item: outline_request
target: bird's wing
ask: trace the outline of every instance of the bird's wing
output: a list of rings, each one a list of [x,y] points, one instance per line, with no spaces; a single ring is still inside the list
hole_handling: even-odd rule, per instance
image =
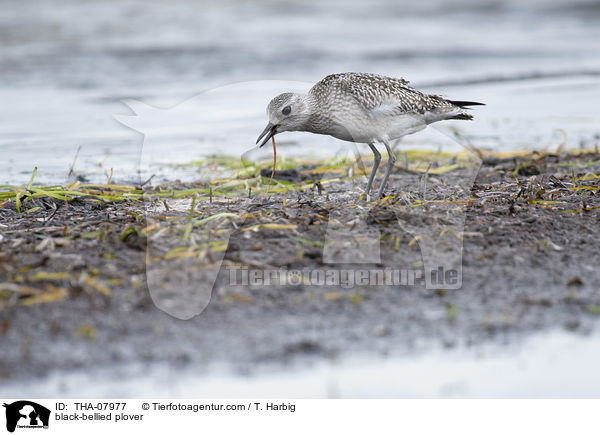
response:
[[[393,78],[371,74],[357,73],[346,73],[328,76],[321,82],[326,86],[337,88],[337,91],[350,96],[368,113],[374,117],[396,116],[405,113],[418,113],[423,114],[432,110],[455,110],[456,108],[440,96],[423,94],[410,86],[408,81],[401,78]]]

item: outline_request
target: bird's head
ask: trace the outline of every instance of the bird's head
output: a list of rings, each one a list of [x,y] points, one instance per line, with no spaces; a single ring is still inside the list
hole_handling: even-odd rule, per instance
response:
[[[309,117],[310,113],[306,99],[304,95],[292,93],[282,93],[271,100],[267,107],[267,113],[269,120],[268,124],[257,140],[257,144],[261,147],[273,136],[278,133],[286,131],[300,131]]]

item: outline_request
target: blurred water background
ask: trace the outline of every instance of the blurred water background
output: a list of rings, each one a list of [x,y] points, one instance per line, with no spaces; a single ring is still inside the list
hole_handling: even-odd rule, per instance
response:
[[[406,146],[454,146],[450,130],[456,128],[476,146],[500,150],[565,146],[574,147],[595,145],[600,129],[598,106],[600,99],[600,2],[580,0],[520,1],[516,0],[402,1],[377,0],[365,2],[331,1],[246,1],[70,0],[5,0],[0,14],[0,159],[0,183],[26,184],[34,167],[38,166],[37,182],[63,183],[79,146],[75,171],[92,181],[105,181],[112,167],[117,181],[139,181],[158,168],[140,164],[140,158],[160,164],[189,161],[213,153],[240,155],[249,149],[266,122],[265,107],[271,97],[290,86],[306,87],[330,73],[353,70],[406,77],[418,88],[456,98],[486,101],[486,108],[477,109],[475,123],[454,122],[405,138]],[[316,152],[334,154],[350,150],[349,144],[320,136],[295,133],[279,136],[283,156]],[[146,137],[120,123],[114,116],[133,114],[121,100],[135,100],[164,109],[183,107],[164,129],[160,115],[118,119],[146,133]],[[169,169],[160,173],[163,178],[189,178],[194,176]],[[144,104],[131,102],[136,112],[151,112]]]

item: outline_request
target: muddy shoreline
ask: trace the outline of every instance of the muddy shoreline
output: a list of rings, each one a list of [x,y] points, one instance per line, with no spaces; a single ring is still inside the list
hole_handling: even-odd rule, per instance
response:
[[[485,156],[480,168],[451,160],[429,166],[425,173],[398,166],[392,176],[387,199],[368,202],[359,197],[365,179],[341,176],[337,169],[316,171],[314,166],[295,169],[307,177],[295,178],[294,168],[276,175],[289,184],[274,190],[267,199],[256,189],[248,195],[222,196],[205,183],[177,187],[205,189],[193,198],[154,198],[152,194],[174,186],[147,187],[147,199],[101,200],[93,195],[65,202],[51,197],[38,197],[26,206],[34,211],[17,211],[15,200],[4,200],[0,209],[1,256],[0,269],[0,333],[3,351],[0,374],[4,382],[35,379],[56,370],[85,372],[97,368],[110,369],[135,363],[193,367],[201,373],[209,364],[224,363],[240,373],[252,373],[273,365],[285,367],[361,354],[386,356],[413,353],[428,347],[454,348],[492,342],[510,345],[536,332],[558,329],[585,335],[597,330],[600,311],[600,253],[597,248],[600,239],[598,182],[600,156],[596,151]],[[273,286],[230,285],[230,270],[242,267],[253,268],[317,269],[324,266],[326,232],[338,221],[339,240],[356,233],[356,222],[366,222],[368,230],[377,229],[380,242],[380,262],[369,263],[369,254],[358,263],[350,263],[343,244],[327,263],[330,269],[398,267],[409,271],[425,266],[414,228],[435,226],[458,210],[464,218],[464,233],[454,235],[444,230],[440,240],[462,240],[462,289],[425,289],[422,285],[393,287],[384,285],[324,286],[313,285]],[[156,308],[157,299],[165,310],[177,313],[191,300],[151,291],[171,281],[193,280],[199,264],[220,265],[209,303],[199,316],[182,321]],[[157,272],[148,286],[147,266]],[[321,184],[307,185],[318,176]],[[223,219],[206,220],[220,214]],[[293,183],[305,183],[295,190]],[[474,184],[464,183],[474,176]]]

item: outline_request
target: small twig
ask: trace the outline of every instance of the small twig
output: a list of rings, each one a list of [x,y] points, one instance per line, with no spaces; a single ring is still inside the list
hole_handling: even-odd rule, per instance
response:
[[[148,183],[154,178],[155,174],[152,175],[145,181],[140,185],[142,187],[146,185]]]
[[[77,160],[81,147],[81,145],[79,145],[76,151],[73,161],[71,165],[67,177],[71,176],[73,172],[74,166]]]
[[[317,189],[319,197],[320,196],[322,195],[322,190],[323,188],[320,182],[321,181],[317,181],[316,180],[315,185]]]
[[[188,222],[186,225],[183,240],[186,241],[188,240],[191,234],[191,232],[193,228],[193,219],[195,207],[196,198],[196,194],[194,194],[192,198],[191,209],[190,207],[189,218]]]
[[[44,225],[47,225],[54,217],[59,209],[62,205],[62,203],[53,203],[54,207],[54,209],[50,216],[44,221]]]
[[[64,230],[68,227],[64,226],[53,226],[49,227],[37,227],[24,229],[12,230],[2,231],[2,234],[12,234],[26,232],[50,231]]]
[[[432,163],[429,163],[429,164],[426,171],[423,176],[422,196],[422,200],[425,201],[426,199],[426,187],[429,171],[432,165]]]

